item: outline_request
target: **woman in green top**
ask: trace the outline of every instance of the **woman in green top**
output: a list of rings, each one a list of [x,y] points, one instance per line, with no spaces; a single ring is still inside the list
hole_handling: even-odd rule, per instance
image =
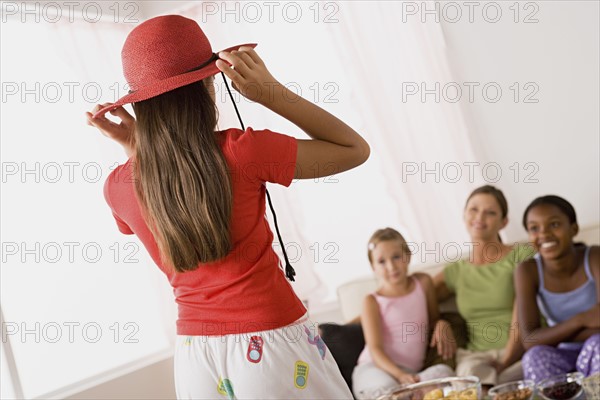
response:
[[[523,260],[535,254],[530,246],[517,244],[512,246],[502,243],[499,233],[507,224],[508,205],[503,193],[495,187],[487,185],[473,191],[467,200],[464,212],[464,222],[471,239],[470,245],[471,251],[469,257],[450,264],[434,279],[438,300],[443,301],[455,293],[458,310],[467,323],[468,340],[467,349],[458,349],[456,356],[456,372],[458,376],[474,375],[479,377],[484,388],[504,382],[521,378],[522,372],[519,361],[523,353],[516,327],[515,294],[513,283],[513,273],[516,266]]]

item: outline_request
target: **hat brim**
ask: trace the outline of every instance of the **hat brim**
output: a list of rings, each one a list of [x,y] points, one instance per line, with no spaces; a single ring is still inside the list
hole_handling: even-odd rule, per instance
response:
[[[221,72],[216,65],[216,59],[212,62],[198,70],[171,77],[141,88],[120,98],[114,103],[101,109],[92,115],[94,119],[123,105],[145,100],[203,79]],[[258,45],[255,43],[243,44],[227,48],[220,51],[228,52],[233,50],[237,50],[241,47],[245,46],[254,48]]]

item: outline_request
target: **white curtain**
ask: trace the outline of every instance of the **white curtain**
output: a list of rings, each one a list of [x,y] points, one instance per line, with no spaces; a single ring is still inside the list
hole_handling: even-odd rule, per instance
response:
[[[1,303],[6,327],[24,397],[62,398],[77,390],[96,385],[113,376],[168,356],[173,338],[175,318],[172,294],[136,237],[120,235],[101,192],[104,180],[116,165],[127,160],[124,151],[87,124],[84,113],[92,109],[95,103],[113,101],[116,94],[111,87],[121,74],[119,53],[128,28],[111,22],[92,24],[79,19],[69,22],[67,18],[57,22],[23,23],[18,15],[3,22],[1,39],[3,92],[2,117],[2,166],[11,166],[15,173],[4,176],[2,186],[2,229],[3,245],[9,245],[7,255],[3,250]]]
[[[363,122],[369,141],[379,154],[387,190],[397,206],[394,223],[406,229],[407,235],[422,251],[458,241],[464,236],[460,221],[465,198],[472,187],[464,177],[454,184],[455,170],[451,169],[455,162],[464,168],[463,162],[475,159],[465,118],[459,104],[445,101],[442,95],[437,102],[433,93],[422,97],[423,89],[432,90],[438,82],[442,88],[446,83],[457,81],[447,61],[443,32],[439,23],[422,23],[419,18],[403,18],[403,2],[342,2],[340,6],[339,24],[328,25],[328,32],[334,41],[333,54],[344,62],[342,71],[354,85],[354,108]],[[422,255],[427,264],[435,262]],[[417,94],[411,96],[409,90],[418,90]],[[426,7],[433,9],[431,1]]]

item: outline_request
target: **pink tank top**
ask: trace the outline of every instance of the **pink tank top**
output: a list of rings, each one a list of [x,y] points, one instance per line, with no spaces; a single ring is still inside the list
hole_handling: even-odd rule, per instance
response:
[[[372,293],[379,306],[382,323],[382,334],[384,350],[387,356],[397,365],[416,373],[422,369],[428,343],[428,315],[426,295],[418,279],[412,278],[415,283],[415,287],[412,292],[406,295],[397,297],[388,297]],[[373,361],[367,344],[359,356],[358,364],[368,363]]]

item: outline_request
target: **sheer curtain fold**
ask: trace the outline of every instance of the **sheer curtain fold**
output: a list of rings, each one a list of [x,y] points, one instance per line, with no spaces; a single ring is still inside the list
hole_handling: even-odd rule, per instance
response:
[[[469,129],[459,105],[442,101],[436,102],[431,94],[421,101],[421,85],[428,89],[454,81],[445,53],[444,35],[439,24],[416,21],[401,22],[402,6],[400,2],[379,3],[375,6],[361,2],[349,2],[340,7],[339,23],[330,27],[328,31],[335,43],[333,50],[350,68],[344,70],[354,85],[355,97],[360,104],[356,109],[368,130],[368,141],[378,150],[384,166],[387,189],[397,204],[400,222],[409,232],[408,236],[420,243],[445,243],[456,241],[462,236],[461,213],[463,202],[471,187],[464,179],[456,183],[437,182],[433,175],[408,175],[408,171],[415,166],[421,173],[424,168],[434,170],[438,162],[441,169],[445,162],[459,162],[474,160],[475,155],[467,134]],[[407,87],[419,87],[419,94],[410,97],[402,92]]]
[[[79,76],[72,78],[83,86],[87,85],[99,88],[98,101],[88,103],[87,110],[91,111],[96,104],[107,102],[113,102],[126,93],[126,82],[123,76],[120,54],[122,46],[128,34],[135,25],[131,24],[118,24],[110,22],[103,22],[92,24],[82,21],[76,21],[72,23],[60,21],[50,26],[50,34],[57,38],[52,41],[57,53]],[[163,322],[165,333],[171,344],[175,344],[175,323],[177,316],[177,311],[172,292],[162,273],[154,266],[149,257],[143,257],[144,260],[150,261],[146,277],[155,289],[156,296],[154,305]],[[123,154],[119,163],[124,163],[125,159]],[[77,110],[81,115],[84,110]],[[115,229],[115,236],[119,234]],[[125,107],[130,108],[130,104]]]

